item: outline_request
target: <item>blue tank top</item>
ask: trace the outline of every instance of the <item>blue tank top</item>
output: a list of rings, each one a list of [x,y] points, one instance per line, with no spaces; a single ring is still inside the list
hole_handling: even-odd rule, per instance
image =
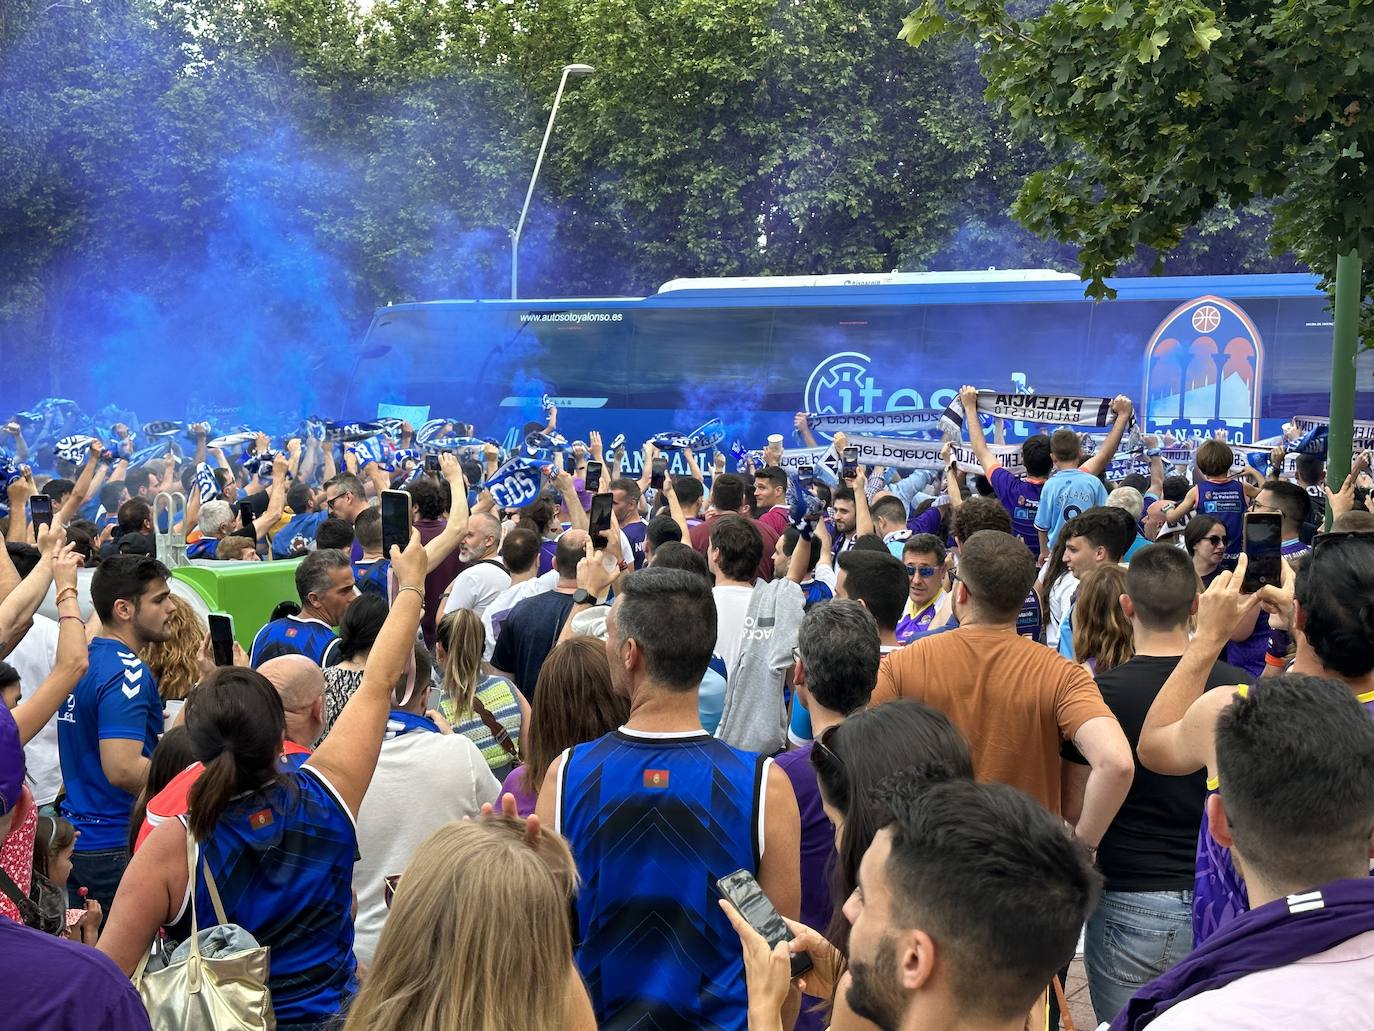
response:
[[[295,772],[285,773],[269,790],[233,800],[221,816],[209,840],[202,845],[229,920],[247,929],[261,944],[271,948],[268,985],[278,1023],[320,1022],[340,1012],[358,989],[353,951],[352,877],[358,844],[353,820],[332,789],[308,765]],[[196,878],[196,908],[202,928],[214,922],[214,909],[203,877]]]
[[[1242,550],[1244,522],[1244,514],[1247,508],[1247,500],[1241,481],[1232,479],[1218,484],[1203,477],[1196,485],[1197,495],[1196,512],[1216,518],[1226,527],[1228,538],[1226,556],[1231,557],[1238,556]]]
[[[265,624],[255,637],[251,650],[250,665],[255,670],[268,660],[285,655],[296,654],[304,655],[322,667],[333,664],[335,647],[338,640],[332,629],[319,620],[297,616],[289,616]]]
[[[1193,909],[1194,949],[1249,908],[1247,885],[1235,869],[1229,848],[1222,847],[1210,834],[1207,810],[1204,806],[1200,828],[1196,857]],[[1374,718],[1374,691],[1356,696]],[[1217,778],[1211,777],[1207,782],[1208,797],[1220,790]],[[1237,689],[1242,696],[1260,685],[1240,685]]]
[[[602,1031],[746,1031],[747,995],[738,938],[719,907],[715,881],[740,868],[756,873],[762,852],[761,801],[770,759],[730,747],[702,732],[648,737],[625,728],[569,750],[559,772],[557,830],[567,838],[584,881],[576,903],[579,940],[577,959]]]

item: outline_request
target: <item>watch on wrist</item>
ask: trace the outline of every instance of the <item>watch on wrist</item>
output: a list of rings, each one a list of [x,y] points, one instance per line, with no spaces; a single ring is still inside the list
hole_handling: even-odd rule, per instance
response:
[[[594,596],[585,588],[579,587],[572,596],[573,605],[584,605],[593,604],[595,600]]]

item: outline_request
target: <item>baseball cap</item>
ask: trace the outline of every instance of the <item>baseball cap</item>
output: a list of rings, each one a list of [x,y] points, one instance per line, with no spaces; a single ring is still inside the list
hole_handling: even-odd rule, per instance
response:
[[[25,758],[18,728],[9,710],[0,705],[0,816],[9,813],[18,805],[23,793],[25,776]]]

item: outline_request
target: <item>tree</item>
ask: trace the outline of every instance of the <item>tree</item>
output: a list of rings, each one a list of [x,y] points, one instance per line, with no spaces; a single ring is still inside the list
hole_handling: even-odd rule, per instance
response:
[[[1016,218],[1038,234],[1075,245],[1090,297],[1111,296],[1102,280],[1144,247],[1165,255],[1216,206],[1237,210],[1261,199],[1273,205],[1275,251],[1287,249],[1331,283],[1337,255],[1355,250],[1367,260],[1373,255],[1374,115],[1366,106],[1374,87],[1374,2],[1272,4],[1248,0],[1228,5],[1221,14],[1197,0],[1056,0],[1035,18],[1017,18],[998,0],[925,0],[906,17],[899,36],[918,48],[957,34],[979,46],[989,99],[1008,114],[1015,133],[1040,139],[1058,162],[1028,177],[1013,206]]]

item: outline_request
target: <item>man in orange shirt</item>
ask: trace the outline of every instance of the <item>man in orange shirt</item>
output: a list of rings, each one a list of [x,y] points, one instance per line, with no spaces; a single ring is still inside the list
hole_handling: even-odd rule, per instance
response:
[[[1036,576],[1036,564],[1023,542],[1006,532],[987,530],[974,533],[962,544],[953,601],[959,628],[926,637],[890,655],[880,671],[873,705],[895,698],[914,698],[945,712],[970,741],[976,778],[1015,786],[1076,825],[1076,835],[1093,850],[1128,793],[1134,772],[1133,753],[1114,715],[1104,702],[1091,676],[1050,649],[1016,632],[1016,618]],[[1070,739],[1092,767],[1081,803],[1060,797],[1060,747]]]

